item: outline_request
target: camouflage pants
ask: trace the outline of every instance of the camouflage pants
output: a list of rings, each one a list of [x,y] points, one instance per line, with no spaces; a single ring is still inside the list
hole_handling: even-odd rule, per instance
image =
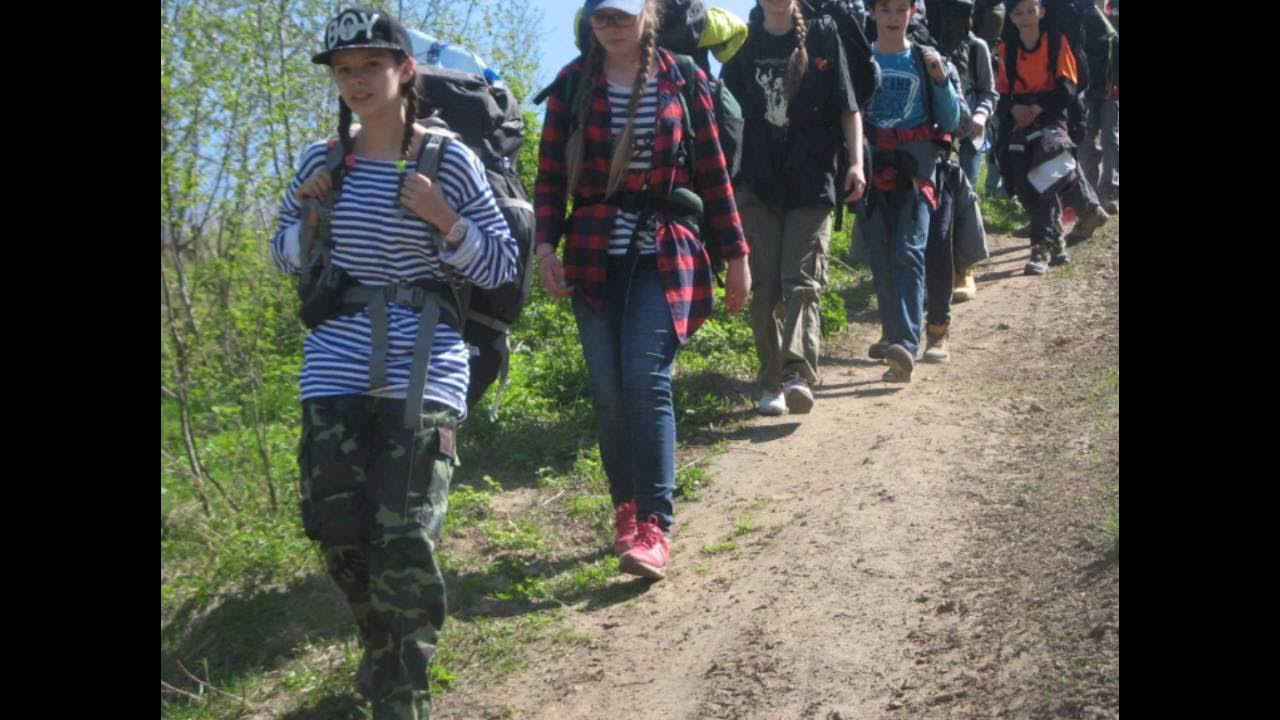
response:
[[[344,395],[303,401],[303,429],[299,455],[302,515],[307,535],[321,544],[330,575],[348,598],[364,644],[360,689],[372,701],[375,720],[423,720],[430,717],[431,703],[428,670],[446,614],[445,587],[434,555],[447,508],[447,498],[455,459],[454,434],[459,413],[441,404],[426,402],[418,432],[403,429],[401,400]]]

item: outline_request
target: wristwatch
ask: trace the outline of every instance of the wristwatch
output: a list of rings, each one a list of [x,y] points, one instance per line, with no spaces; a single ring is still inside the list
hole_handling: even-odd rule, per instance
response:
[[[459,217],[458,221],[454,224],[445,237],[446,243],[452,247],[457,247],[466,237],[469,227],[468,221],[463,217]]]

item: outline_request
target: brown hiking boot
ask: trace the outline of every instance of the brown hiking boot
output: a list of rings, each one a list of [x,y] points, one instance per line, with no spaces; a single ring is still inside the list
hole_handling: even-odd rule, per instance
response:
[[[954,287],[952,301],[958,303],[972,300],[976,295],[976,283],[974,277],[972,268],[966,268],[961,272],[955,273],[953,283]]]
[[[949,325],[929,323],[926,327],[926,347],[923,357],[923,362],[936,363],[944,363],[949,361],[950,354],[946,346],[946,342],[949,331]]]
[[[877,342],[870,345],[868,349],[868,357],[871,359],[881,360],[885,359],[890,343],[882,336]]]
[[[1094,232],[1111,218],[1101,206],[1095,206],[1091,212],[1081,217],[1071,232],[1066,238],[1067,247],[1072,246],[1090,238]]]

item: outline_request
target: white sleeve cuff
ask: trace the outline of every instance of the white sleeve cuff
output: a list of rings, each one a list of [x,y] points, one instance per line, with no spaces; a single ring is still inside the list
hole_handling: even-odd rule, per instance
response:
[[[296,268],[300,268],[302,263],[299,235],[301,221],[291,226],[284,231],[282,245],[283,257],[287,263]]]

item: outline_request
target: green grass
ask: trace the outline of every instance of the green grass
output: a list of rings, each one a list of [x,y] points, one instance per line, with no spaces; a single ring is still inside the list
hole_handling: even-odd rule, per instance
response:
[[[695,466],[679,469],[676,478],[676,496],[689,501],[697,501],[700,497],[700,493],[710,482],[710,475],[703,467],[696,465]]]
[[[745,514],[739,514],[735,520],[735,535],[740,537],[755,532],[761,528],[752,516]]]
[[[1114,548],[1118,553],[1119,525],[1119,485],[1117,480],[1114,490],[1114,508],[1110,515],[1104,523],[1103,530],[1108,539],[1112,542]]]
[[[1009,233],[1028,221],[1026,214],[1015,201],[988,195],[981,195],[980,206],[984,221],[989,231],[997,233]]]
[[[1011,199],[1005,199],[979,192],[980,206],[984,222],[989,231],[1000,233],[1007,233],[1027,222],[1027,216],[1018,203]],[[977,188],[985,188],[986,177],[991,169],[988,164],[984,162],[980,173]]]
[[[738,547],[737,542],[732,540],[728,540],[717,543],[709,544],[702,547],[701,551],[704,555],[713,556],[736,551]]]

